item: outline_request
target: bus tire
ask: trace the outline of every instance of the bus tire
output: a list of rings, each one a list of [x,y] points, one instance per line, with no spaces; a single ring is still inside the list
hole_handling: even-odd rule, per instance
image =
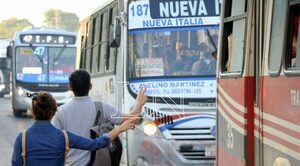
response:
[[[19,110],[13,109],[13,113],[15,117],[19,117],[23,115],[24,112],[25,114],[27,110]]]

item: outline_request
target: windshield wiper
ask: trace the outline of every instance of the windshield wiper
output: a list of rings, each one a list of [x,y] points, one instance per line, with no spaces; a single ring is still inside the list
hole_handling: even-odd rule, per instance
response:
[[[54,57],[54,63],[56,63],[62,55],[63,52],[67,46],[66,43],[60,50],[58,54],[56,54],[58,55]]]
[[[43,61],[42,57],[41,57],[38,55],[34,53],[35,52],[35,48],[34,48],[32,43],[30,43],[29,46],[33,51],[33,55],[35,55],[35,58],[36,56],[39,60],[41,64],[42,62],[42,65],[44,61]]]
[[[217,54],[217,48],[216,44],[213,39],[208,29],[206,31],[207,37],[208,35],[209,40],[211,43],[215,51],[211,54],[216,58]]]

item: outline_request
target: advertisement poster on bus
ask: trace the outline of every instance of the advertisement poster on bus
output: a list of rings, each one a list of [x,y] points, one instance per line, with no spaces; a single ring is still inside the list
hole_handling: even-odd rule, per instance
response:
[[[137,60],[135,67],[136,69],[136,75],[140,77],[155,76],[162,76],[164,75],[163,62],[163,58],[140,58],[135,60]]]
[[[129,82],[130,87],[133,92],[137,94],[139,89],[142,87],[147,87],[147,95],[150,97],[154,97],[154,96],[158,97],[171,98],[215,98],[216,94],[216,79],[211,77],[203,78],[204,77],[200,78],[191,78],[187,80],[183,78],[169,79],[148,79],[147,81],[143,80],[133,80]]]

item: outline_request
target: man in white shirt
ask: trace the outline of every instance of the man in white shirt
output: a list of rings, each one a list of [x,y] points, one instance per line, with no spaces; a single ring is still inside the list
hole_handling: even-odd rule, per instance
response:
[[[76,70],[70,75],[69,80],[69,89],[73,92],[75,97],[69,102],[66,103],[59,107],[55,115],[52,120],[52,124],[59,129],[63,129],[84,137],[90,138],[90,129],[93,125],[95,120],[96,114],[96,110],[94,101],[89,97],[89,91],[92,87],[91,81],[89,73],[83,70]],[[124,114],[116,109],[112,106],[104,103],[102,103],[102,110],[104,113],[104,117],[105,121],[118,125],[122,123],[132,116],[139,116],[142,110],[143,106],[147,100],[146,91],[145,87],[140,91],[136,99],[136,103],[134,111],[129,114]],[[88,164],[90,159],[91,152],[87,151],[80,150],[70,149],[67,160],[66,165],[69,166],[84,166]]]

